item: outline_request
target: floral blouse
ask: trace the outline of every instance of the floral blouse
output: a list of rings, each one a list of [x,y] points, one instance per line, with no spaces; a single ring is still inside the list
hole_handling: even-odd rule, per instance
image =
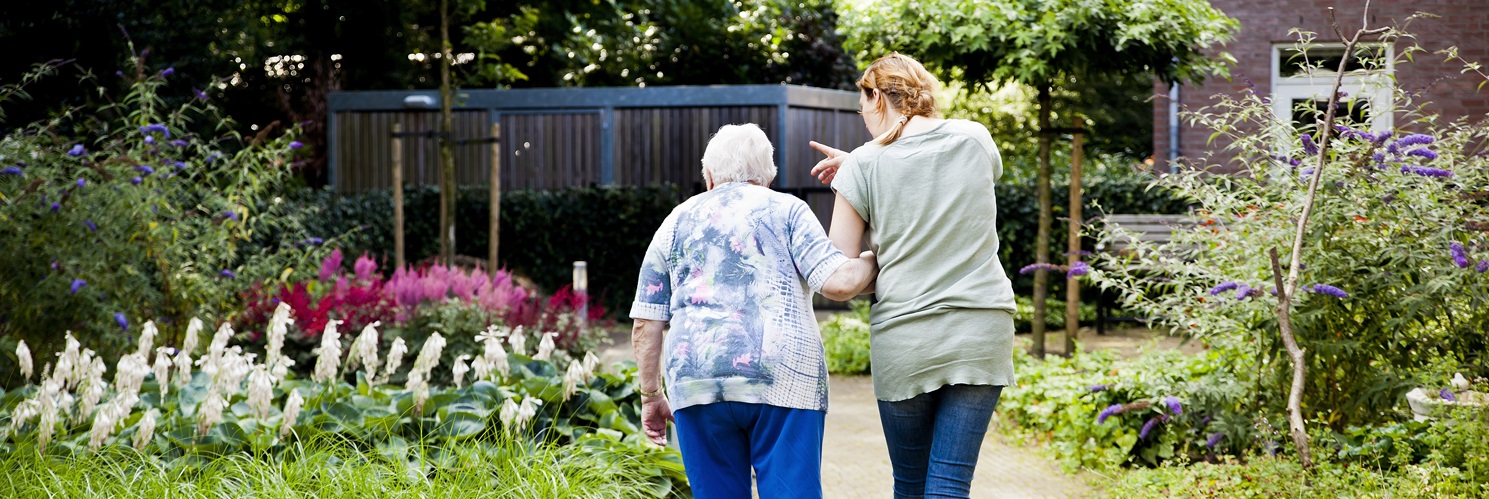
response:
[[[827,375],[823,348],[810,297],[848,259],[830,243],[820,223],[804,202],[793,196],[746,183],[728,183],[690,199],[673,210],[656,233],[645,256],[630,317],[671,322],[663,347],[663,372],[672,409],[715,402],[730,401],[825,411],[827,407]]]

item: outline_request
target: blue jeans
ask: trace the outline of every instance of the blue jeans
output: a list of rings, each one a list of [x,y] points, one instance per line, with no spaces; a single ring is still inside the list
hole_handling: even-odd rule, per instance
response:
[[[740,402],[717,402],[686,407],[674,412],[676,432],[685,468],[694,496],[701,499],[751,499],[751,466],[756,472],[756,486],[760,499],[783,498],[822,498],[821,462],[825,412]]]
[[[932,498],[968,498],[979,451],[1003,387],[984,385],[948,385],[903,401],[890,402],[878,401],[878,407],[893,469],[895,499]]]

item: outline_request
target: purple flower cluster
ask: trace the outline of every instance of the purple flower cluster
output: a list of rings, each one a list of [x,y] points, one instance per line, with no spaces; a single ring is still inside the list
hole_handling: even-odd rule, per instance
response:
[[[1183,410],[1180,401],[1177,397],[1169,396],[1162,401],[1174,415],[1183,415]]]
[[[1407,165],[1400,169],[1401,173],[1409,173],[1424,176],[1440,178],[1446,178],[1453,177],[1454,173],[1449,170],[1423,166]]]
[[[86,186],[86,180],[83,178],[78,178],[76,182],[76,184],[78,188],[82,188]]]
[[[193,88],[192,91],[195,96],[200,100],[208,100],[208,95],[200,89]]]
[[[1094,393],[1106,390],[1110,388],[1110,384],[1099,384],[1093,385],[1087,388],[1088,392]]]
[[[1489,270],[1489,260],[1480,260],[1477,265],[1476,269],[1478,273],[1484,273]]]
[[[240,221],[240,216],[234,211],[231,210],[224,212],[223,216],[226,218],[236,222]]]
[[[1211,433],[1206,442],[1206,448],[1214,449],[1224,437],[1224,433],[1222,432]]]
[[[184,147],[188,145],[188,141],[180,139],[175,139],[170,142],[170,145],[174,147]]]
[[[128,329],[129,323],[126,317],[123,313],[115,313],[114,318],[116,322],[123,330],[127,331]]]
[[[1399,154],[1404,148],[1415,145],[1429,145],[1433,143],[1435,139],[1431,136],[1423,134],[1411,134],[1391,143],[1386,149],[1393,154]]]
[[[304,144],[302,142],[298,141],[292,141],[289,145],[290,150],[291,149],[298,149],[302,148]]]
[[[87,284],[87,281],[80,279],[74,279],[71,284],[71,294],[76,294],[81,288]]]
[[[1114,404],[1104,409],[1098,414],[1097,421],[1098,424],[1102,424],[1110,417],[1121,413],[1123,408],[1122,404]]]
[[[1040,270],[1053,271],[1058,271],[1062,270],[1060,266],[1047,263],[1034,263],[1036,264],[1031,264],[1020,269],[1019,273],[1022,275],[1026,275]]]
[[[1405,154],[1408,156],[1415,156],[1423,158],[1427,161],[1431,161],[1438,158],[1438,154],[1426,148],[1421,147],[1410,150]]]
[[[1302,134],[1300,139],[1303,150],[1307,155],[1312,156],[1319,154],[1319,149],[1310,134]]]
[[[1301,164],[1300,160],[1280,155],[1272,155],[1271,158],[1285,164],[1287,164],[1293,167],[1297,167]]]
[[[227,269],[223,269],[219,274],[221,277],[231,279],[236,278],[237,274],[231,270]]]
[[[154,173],[155,171],[153,168],[147,165],[137,165],[134,169],[139,172],[143,175],[149,175]]]
[[[75,144],[67,153],[69,156],[76,157],[82,156],[86,152],[84,146],[81,144]]]
[[[171,137],[170,131],[165,125],[158,123],[151,124],[148,124],[140,128],[140,133],[144,135],[149,135],[153,133],[159,133],[163,135],[167,138]]]
[[[175,72],[174,67],[168,67],[160,72],[160,76],[167,77],[171,76]]]
[[[94,231],[98,230],[96,225],[93,221],[89,220],[84,220],[84,224],[90,231]]]
[[[15,166],[11,166],[0,170],[0,175],[6,175],[23,176],[23,172],[20,168]]]
[[[1239,301],[1245,300],[1251,296],[1254,290],[1248,285],[1241,283],[1236,289],[1236,300]]]
[[[1340,298],[1344,298],[1348,297],[1348,293],[1341,289],[1331,285],[1325,284],[1315,284],[1304,289],[1305,291],[1333,296]]]
[[[1236,289],[1243,284],[1235,281],[1226,281],[1210,289],[1208,294],[1215,296],[1228,291]]]
[[[1450,243],[1450,252],[1455,265],[1456,265],[1460,268],[1468,268],[1470,264],[1466,251],[1463,245],[1457,242]]]
[[[1089,265],[1082,261],[1078,261],[1070,266],[1070,269],[1067,273],[1067,279],[1070,279],[1088,274],[1091,269]]]
[[[1454,393],[1448,388],[1442,388],[1439,393],[1440,398],[1447,401],[1456,402],[1457,399]]]
[[[150,145],[155,145],[156,143],[154,136],[147,135],[143,140],[145,144]]]
[[[1147,420],[1140,431],[1139,438],[1141,440],[1145,439],[1160,422],[1160,416],[1154,416]]]
[[[139,185],[143,182],[143,178],[139,176],[136,176],[131,179],[131,183],[134,185]]]

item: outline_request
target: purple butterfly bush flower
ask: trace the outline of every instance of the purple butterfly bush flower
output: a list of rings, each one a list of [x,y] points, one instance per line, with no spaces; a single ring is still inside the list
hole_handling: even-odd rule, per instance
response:
[[[1422,166],[1409,165],[1403,167],[1399,170],[1403,173],[1409,173],[1423,176],[1439,178],[1447,178],[1455,176],[1453,172],[1449,170]]]
[[[154,173],[155,171],[153,168],[147,165],[139,165],[135,167],[135,170],[145,175],[149,175]]]
[[[1455,265],[1456,265],[1460,268],[1467,268],[1471,265],[1463,245],[1457,242],[1450,243],[1450,252]]]
[[[160,72],[160,76],[164,77],[168,77],[174,74],[175,70],[174,67],[168,67]]]
[[[58,212],[60,209],[60,203],[54,201],[51,205],[51,211],[54,212]]]
[[[1034,263],[1036,264],[1031,264],[1020,269],[1019,274],[1026,275],[1040,270],[1051,271],[1057,271],[1061,270],[1059,266],[1047,263]]]
[[[1300,139],[1303,150],[1309,156],[1317,155],[1319,152],[1319,148],[1314,142],[1310,134],[1302,134]]]
[[[1399,149],[1415,145],[1429,145],[1433,143],[1435,139],[1431,136],[1423,134],[1410,134],[1392,143]]]
[[[131,183],[134,185],[139,185],[143,182],[143,178],[139,176],[136,176],[131,179]]]
[[[208,96],[205,92],[199,89],[193,88],[192,91],[196,98],[200,100],[207,100]]]
[[[214,153],[209,154],[207,158],[207,162],[213,162],[222,156],[221,153],[217,152],[212,152]]]
[[[184,147],[188,145],[188,141],[180,139],[174,139],[169,144],[174,147]]]
[[[1440,398],[1445,401],[1456,402],[1457,399],[1454,393],[1448,388],[1442,388],[1439,393]]]
[[[94,231],[98,230],[96,225],[93,221],[89,220],[84,220],[84,224],[90,231]]]
[[[1067,279],[1069,279],[1088,274],[1091,268],[1086,262],[1076,261],[1067,273]]]
[[[1344,298],[1348,297],[1348,293],[1341,289],[1327,284],[1314,284],[1306,290],[1313,293],[1326,294],[1340,298]]]
[[[140,130],[141,134],[148,135],[155,133],[163,134],[167,138],[171,137],[169,130],[165,125],[158,123],[152,123],[141,127]]]
[[[86,186],[86,180],[83,178],[78,178],[76,182],[77,187],[82,188]]]
[[[234,211],[229,210],[229,211],[224,212],[224,217],[235,222],[241,221],[239,215]]]
[[[147,135],[144,139],[144,143],[148,145],[155,145],[156,143],[154,136],[151,136]]]
[[[289,143],[289,148],[292,149],[298,149],[302,148],[304,144],[302,142],[298,141],[293,141]]]
[[[6,175],[23,176],[23,172],[20,168],[15,166],[11,166],[0,170],[0,175]]]
[[[70,288],[71,290],[71,294],[76,294],[79,290],[81,288],[87,284],[87,281],[82,279],[74,279],[71,284]]]
[[[222,269],[219,275],[224,278],[232,279],[237,277],[237,274],[231,270],[227,269]]]
[[[1160,418],[1156,416],[1147,420],[1140,431],[1139,436],[1140,440],[1146,439],[1149,434],[1155,429],[1160,422]]]
[[[1314,172],[1316,168],[1310,167],[1299,170],[1298,175],[1300,182],[1306,181]]]
[[[82,156],[86,151],[82,144],[75,144],[67,153],[69,156],[76,157]]]
[[[1480,260],[1477,265],[1476,269],[1478,273],[1484,273],[1489,270],[1489,260]]]
[[[1210,289],[1208,294],[1215,296],[1228,291],[1236,289],[1243,284],[1242,283],[1231,281],[1226,281]]]
[[[1179,399],[1173,396],[1168,396],[1162,401],[1174,415],[1182,415],[1183,413],[1182,406]]]
[[[187,166],[184,162],[179,161],[175,161],[171,163],[176,169],[180,170],[184,170],[188,167]]]
[[[1427,161],[1431,161],[1439,158],[1438,154],[1424,147],[1419,147],[1406,152],[1406,156],[1415,156],[1423,158]]]
[[[1088,392],[1094,393],[1106,390],[1111,387],[1109,384],[1099,384],[1093,385],[1087,388]]]
[[[123,313],[115,313],[114,318],[116,322],[123,330],[128,331],[129,323],[126,317]]]
[[[1225,436],[1223,432],[1217,432],[1210,435],[1207,440],[1206,445],[1207,448],[1214,449]]]
[[[1104,409],[1098,414],[1097,421],[1098,424],[1103,424],[1110,417],[1117,414],[1120,414],[1123,406],[1120,404],[1113,404]]]

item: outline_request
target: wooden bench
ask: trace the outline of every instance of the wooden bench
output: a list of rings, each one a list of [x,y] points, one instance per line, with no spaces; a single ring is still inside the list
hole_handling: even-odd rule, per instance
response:
[[[1102,223],[1121,227],[1129,237],[1099,242],[1095,250],[1099,252],[1124,253],[1139,243],[1166,244],[1172,241],[1175,231],[1194,224],[1193,218],[1189,215],[1131,214],[1109,214],[1102,217]],[[1138,317],[1110,317],[1107,302],[1097,297],[1097,334],[1104,334],[1106,321],[1139,321]]]

